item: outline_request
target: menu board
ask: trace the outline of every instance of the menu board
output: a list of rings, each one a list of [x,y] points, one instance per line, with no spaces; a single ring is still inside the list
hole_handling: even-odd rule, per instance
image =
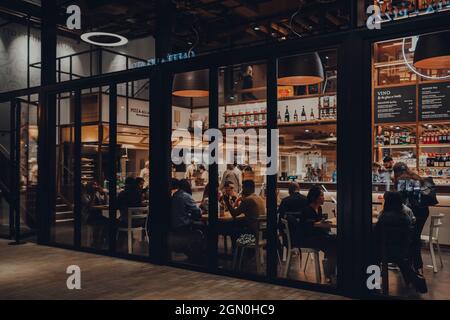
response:
[[[420,120],[450,120],[450,81],[445,83],[423,84],[419,86],[419,114]]]
[[[413,84],[412,86],[407,86],[377,89],[375,91],[375,116],[374,123],[387,123],[410,122],[416,122],[416,88]]]

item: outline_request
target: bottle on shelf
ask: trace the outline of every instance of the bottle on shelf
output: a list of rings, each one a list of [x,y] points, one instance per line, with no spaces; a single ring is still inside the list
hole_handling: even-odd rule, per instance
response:
[[[298,117],[297,110],[295,110],[294,113],[294,122],[298,122]]]
[[[306,121],[307,120],[306,113],[303,105],[302,107],[301,116],[300,120],[302,121]]]
[[[311,109],[310,116],[310,120],[315,120],[315,117],[314,112],[312,107]]]
[[[288,108],[288,106],[286,106],[286,109],[284,117],[284,122],[286,123],[290,122],[290,116]]]
[[[318,103],[319,119],[322,119],[323,117],[323,112],[321,104],[321,99],[319,96]]]
[[[278,114],[277,119],[278,123],[281,123],[282,119],[281,118],[280,111],[278,111]]]

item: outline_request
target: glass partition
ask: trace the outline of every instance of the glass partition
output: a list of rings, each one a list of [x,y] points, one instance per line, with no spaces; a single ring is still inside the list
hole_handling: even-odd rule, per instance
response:
[[[0,119],[0,160],[2,164],[2,168],[7,168],[9,163],[10,155],[10,141],[11,137],[10,124],[11,102],[4,102],[0,104],[0,109],[3,115]],[[9,228],[9,224],[10,208],[9,203],[7,200],[7,190],[9,190],[10,180],[10,175],[7,170],[1,170],[0,175],[0,235],[5,236],[9,236],[10,231]]]
[[[266,167],[265,159],[267,144],[267,91],[266,87],[267,79],[267,66],[265,62],[256,61],[249,63],[225,66],[219,69],[219,100],[218,121],[221,137],[218,145],[221,151],[218,168],[218,179],[219,211],[217,227],[218,231],[218,268],[232,270],[239,273],[266,274],[267,257],[266,252],[267,248]]]
[[[209,70],[200,70],[175,74],[173,82],[172,101],[172,147],[171,154],[172,162],[171,197],[172,205],[170,215],[170,223],[168,239],[169,251],[169,259],[176,262],[205,266],[207,259],[208,203],[208,193],[209,183],[208,162],[204,156],[207,152],[208,143],[205,139],[204,133],[209,127]]]
[[[65,92],[57,95],[57,112],[56,135],[56,158],[55,179],[56,187],[54,217],[52,217],[51,234],[51,239],[53,242],[74,245],[74,230],[75,178],[74,174],[75,170],[75,134],[74,127],[75,123],[74,114],[74,92]]]
[[[278,111],[277,118],[279,134],[279,164],[277,182],[278,222],[278,273],[279,277],[323,284],[336,285],[337,239],[337,137],[337,117],[338,113],[337,86],[337,51],[332,49],[278,58]]]

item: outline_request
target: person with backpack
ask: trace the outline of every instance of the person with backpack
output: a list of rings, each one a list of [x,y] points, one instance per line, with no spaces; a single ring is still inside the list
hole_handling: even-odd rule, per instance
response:
[[[395,188],[402,196],[403,202],[412,210],[416,220],[412,237],[411,252],[412,261],[414,269],[417,273],[423,274],[423,262],[421,254],[421,235],[425,224],[429,215],[429,207],[438,204],[434,188],[434,184],[431,178],[422,178],[411,170],[409,168],[404,162],[398,162],[393,166]]]

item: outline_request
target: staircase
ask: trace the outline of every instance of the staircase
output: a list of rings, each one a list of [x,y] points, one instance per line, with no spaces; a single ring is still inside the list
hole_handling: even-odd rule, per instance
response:
[[[73,223],[74,219],[74,215],[72,207],[66,203],[62,197],[58,196],[57,196],[56,200],[55,211],[55,224]]]

